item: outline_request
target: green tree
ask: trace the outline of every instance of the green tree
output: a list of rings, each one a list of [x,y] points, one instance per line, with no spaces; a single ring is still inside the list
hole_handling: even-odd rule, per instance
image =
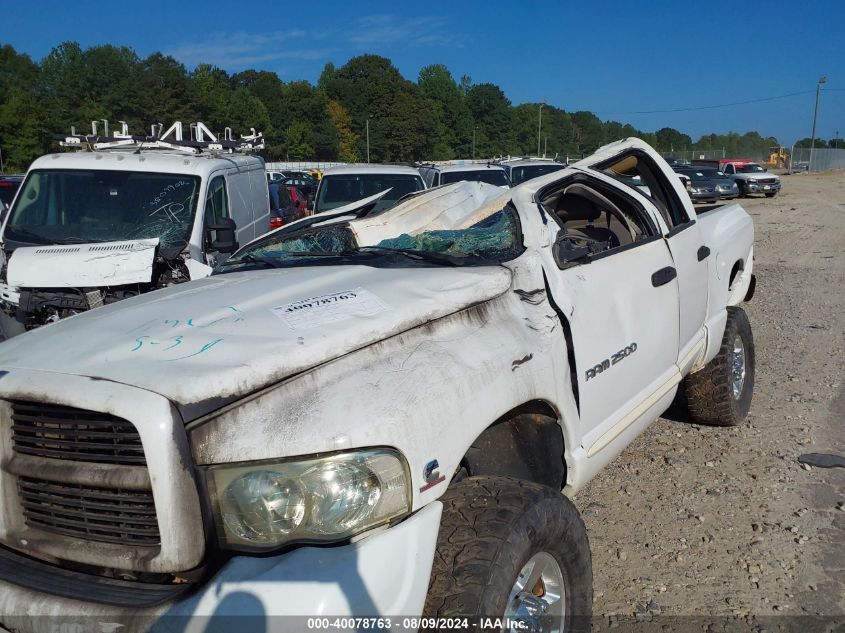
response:
[[[498,86],[488,83],[472,85],[467,94],[467,105],[478,128],[476,143],[476,156],[490,156],[509,154],[516,147],[512,129],[511,103]]]
[[[307,160],[314,156],[313,135],[313,130],[308,122],[299,120],[294,122],[289,125],[285,132],[286,160]]]
[[[426,109],[429,113],[435,131],[434,135],[431,158],[437,160],[449,159],[468,155],[471,151],[471,141],[473,120],[460,87],[453,78],[447,67],[441,64],[435,64],[421,68],[417,83],[421,98],[428,101]]]
[[[597,116],[591,112],[585,111],[579,111],[571,114],[573,135],[573,139],[576,153],[581,154],[586,154],[592,152],[607,142],[605,135],[605,128],[603,124]]]
[[[327,107],[328,114],[338,134],[338,159],[343,162],[357,162],[359,158],[356,148],[358,141],[357,137],[351,128],[352,120],[350,116],[338,101],[328,100]]]
[[[814,143],[812,143],[812,139],[809,137],[805,137],[795,142],[794,147],[799,148],[810,148],[812,144],[812,146],[816,148],[825,148],[829,145],[821,138],[816,138]]]

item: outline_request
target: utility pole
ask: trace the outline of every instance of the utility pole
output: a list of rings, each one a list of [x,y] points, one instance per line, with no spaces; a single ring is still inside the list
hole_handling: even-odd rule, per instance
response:
[[[538,131],[537,154],[538,157],[540,154],[541,126],[542,128],[542,108],[546,105],[545,101],[539,104],[539,110]]]
[[[367,163],[370,163],[370,150],[369,127],[369,119],[370,121],[369,114],[366,120],[366,155]]]
[[[547,154],[547,142],[548,138],[546,134],[544,137],[544,146],[543,157],[545,158]]]
[[[808,164],[808,172],[811,171],[813,154],[817,119],[820,88],[826,81],[826,76],[822,76],[818,81],[816,95],[814,115],[811,139],[811,148]]]
[[[477,124],[473,129],[472,144],[472,159],[474,160],[476,156],[476,132],[478,128]]]

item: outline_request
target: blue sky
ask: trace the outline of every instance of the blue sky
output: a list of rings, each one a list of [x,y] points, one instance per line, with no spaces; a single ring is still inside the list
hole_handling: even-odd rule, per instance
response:
[[[130,46],[143,56],[155,51],[168,52],[191,68],[202,61],[233,71],[252,67],[277,72],[283,80],[306,79],[314,83],[326,61],[341,65],[352,56],[369,52],[389,57],[404,75],[414,81],[421,67],[431,63],[445,63],[456,78],[467,73],[476,83],[495,82],[514,103],[545,101],[570,111],[583,109],[651,131],[668,125],[697,138],[703,133],[756,130],[788,144],[811,133],[816,81],[823,74],[829,78],[821,97],[817,135],[826,139],[845,136],[845,3],[841,0],[739,2],[692,1],[512,2],[464,0],[457,2],[298,2],[158,2],[51,2],[6,2],[0,27],[0,40],[39,60],[61,41],[75,40],[84,46],[106,43]],[[641,114],[637,112],[691,108],[768,98],[805,91],[799,95],[757,103],[693,111]]]

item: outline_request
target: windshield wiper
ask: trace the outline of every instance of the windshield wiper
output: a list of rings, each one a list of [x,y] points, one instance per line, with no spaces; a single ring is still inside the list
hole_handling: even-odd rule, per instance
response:
[[[253,254],[247,253],[236,259],[228,259],[221,263],[221,266],[225,267],[230,265],[234,265],[248,263],[253,263],[262,264],[267,268],[279,268],[284,266],[283,262],[275,260],[273,258],[258,256]]]
[[[22,241],[33,241],[39,244],[50,244],[54,242],[45,237],[27,230],[25,229],[20,229],[13,226],[8,228],[12,235],[6,237],[16,240],[19,235]]]
[[[396,253],[412,259],[434,263],[441,265],[458,266],[464,265],[467,257],[456,256],[440,253],[410,249],[392,248],[377,246],[363,246],[349,254],[357,252],[377,252],[389,254]]]

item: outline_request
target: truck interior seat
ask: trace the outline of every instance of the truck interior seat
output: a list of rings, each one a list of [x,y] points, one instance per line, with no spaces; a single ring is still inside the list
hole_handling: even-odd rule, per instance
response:
[[[609,228],[595,225],[596,221],[602,217],[602,209],[592,201],[578,194],[566,192],[558,200],[556,214],[562,221],[568,233],[583,236],[592,240],[609,242],[613,246],[619,246],[619,241],[616,235]]]

